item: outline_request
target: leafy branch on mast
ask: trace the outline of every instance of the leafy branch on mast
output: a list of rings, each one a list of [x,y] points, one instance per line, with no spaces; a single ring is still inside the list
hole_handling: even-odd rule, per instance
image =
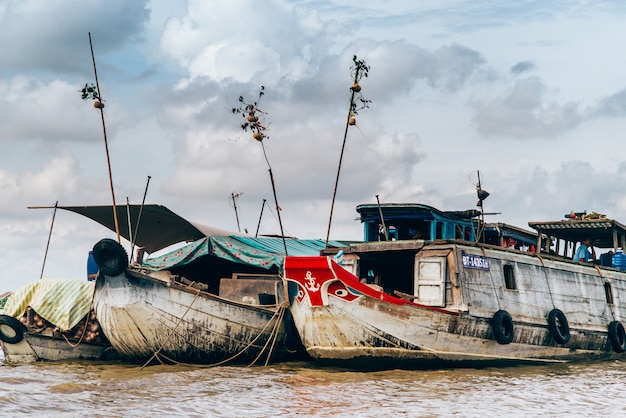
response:
[[[100,109],[104,108],[104,100],[101,99],[98,90],[96,86],[92,84],[86,84],[80,91],[82,100],[94,100],[94,107]]]
[[[366,64],[364,60],[358,60],[356,54],[353,58],[353,64],[350,68],[351,75],[353,80],[353,86],[350,88],[353,93],[351,99],[348,125],[356,125],[356,120],[355,116],[358,115],[358,111],[369,107],[370,100],[364,98],[361,93],[361,87],[359,83],[363,77],[368,77],[368,73],[370,69],[370,66]]]
[[[265,133],[267,128],[265,125],[265,117],[266,113],[260,110],[258,106],[264,93],[264,86],[261,86],[258,98],[256,101],[249,103],[245,100],[243,96],[239,96],[240,107],[231,109],[233,114],[241,114],[245,121],[240,126],[245,133],[249,130],[253,133],[253,137],[258,141],[263,141],[264,138],[269,138]]]

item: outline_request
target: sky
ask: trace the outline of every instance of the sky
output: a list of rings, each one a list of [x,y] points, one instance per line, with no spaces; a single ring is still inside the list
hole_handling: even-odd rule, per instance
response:
[[[528,222],[558,220],[571,211],[595,211],[626,223],[626,144],[626,56],[624,52],[626,5],[620,1],[545,1],[445,0],[432,1],[314,0],[152,0],[148,1],[0,0],[0,293],[44,277],[86,279],[87,253],[98,240],[116,235],[95,222],[70,212],[28,208],[32,206],[111,205],[112,199],[100,110],[80,98],[80,88],[96,83],[90,45],[91,38],[104,112],[116,204],[146,203],[163,205],[188,220],[227,230],[255,232],[260,219],[259,234],[280,234],[268,168],[272,170],[285,235],[325,239],[349,107],[352,59],[355,55],[369,66],[368,76],[360,81],[362,97],[372,101],[356,115],[357,124],[348,128],[330,231],[330,239],[361,240],[363,232],[355,207],[363,203],[413,203],[425,203],[443,210],[475,209],[477,176],[490,195],[483,205],[489,220],[528,228]],[[263,146],[240,128],[242,116],[231,113],[241,95],[247,101],[257,100],[261,85],[266,91],[259,104],[267,131]],[[231,195],[238,194],[235,211]]]

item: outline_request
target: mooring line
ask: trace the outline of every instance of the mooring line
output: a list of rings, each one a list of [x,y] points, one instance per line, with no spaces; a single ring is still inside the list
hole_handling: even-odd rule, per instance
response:
[[[277,338],[285,311],[285,305],[281,304],[278,310],[273,315],[264,327],[260,331],[258,335],[241,350],[232,356],[216,363],[200,365],[179,362],[169,357],[161,352],[163,345],[167,342],[167,338],[165,341],[146,363],[139,369],[142,370],[154,359],[158,360],[162,364],[164,364],[160,357],[163,357],[173,364],[206,368],[219,366],[235,359],[245,352],[262,336],[274,319],[278,319],[274,326],[266,344],[263,347],[259,356],[252,361],[247,367],[253,366],[264,351],[272,337],[273,337],[274,342]],[[269,357],[273,350],[274,344],[272,344],[272,349],[268,355],[268,359],[264,365],[268,365]],[[170,334],[168,338],[175,332],[175,327]],[[182,321],[182,316],[180,322]],[[188,309],[191,307],[191,304]]]
[[[162,342],[157,350],[140,369],[140,371],[148,365],[154,358],[158,356],[159,352],[161,351],[163,347],[169,340],[174,333],[176,329],[180,324],[183,320],[183,319],[189,311],[191,307],[198,297],[201,291],[199,288],[194,298],[186,310],[169,334],[166,339]]]

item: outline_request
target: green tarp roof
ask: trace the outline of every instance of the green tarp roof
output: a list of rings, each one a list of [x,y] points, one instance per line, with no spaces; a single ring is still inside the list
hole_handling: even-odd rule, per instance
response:
[[[264,237],[220,236],[212,236],[203,238],[161,256],[144,260],[143,265],[159,270],[169,269],[173,267],[185,265],[203,256],[214,256],[234,262],[258,267],[270,270],[274,266],[281,268],[283,263],[285,254],[284,247],[286,243],[288,255],[295,256],[318,255],[326,247],[324,239],[299,239],[287,238],[284,245],[282,238]],[[347,245],[337,241],[330,241],[329,246],[346,249]]]

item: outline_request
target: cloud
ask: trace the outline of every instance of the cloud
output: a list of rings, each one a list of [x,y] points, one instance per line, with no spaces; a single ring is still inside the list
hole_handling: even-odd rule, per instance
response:
[[[94,80],[87,33],[92,32],[100,82],[105,94],[108,141],[118,205],[126,197],[136,204],[142,199],[147,174],[151,176],[147,202],[162,204],[189,219],[233,230],[237,227],[229,198],[232,192],[243,193],[237,204],[242,225],[254,231],[263,199],[267,201],[260,233],[277,233],[269,171],[260,144],[239,128],[241,117],[230,112],[240,95],[254,100],[261,84],[267,88],[261,107],[267,114],[269,138],[265,141],[286,232],[301,237],[324,237],[346,122],[351,83],[350,68],[354,54],[371,66],[370,76],[361,81],[363,96],[373,103],[357,115],[357,125],[349,129],[338,188],[331,237],[359,239],[362,229],[354,220],[356,203],[372,203],[378,193],[382,201],[426,202],[442,209],[465,209],[476,204],[474,185],[466,179],[468,172],[480,168],[489,197],[486,206],[514,224],[525,225],[529,219],[553,219],[572,209],[623,211],[624,199],[616,192],[625,181],[619,153],[588,152],[589,134],[603,138],[603,147],[618,149],[626,100],[619,56],[599,74],[596,60],[579,61],[616,41],[620,26],[618,7],[564,9],[553,6],[498,6],[445,1],[433,7],[406,2],[280,0],[212,2],[198,0],[93,2],[62,0],[52,3],[27,0],[0,2],[2,56],[0,86],[0,239],[5,248],[21,247],[10,257],[22,259],[47,238],[50,213],[23,210],[30,204],[109,204],[111,198],[103,149],[99,110],[79,99],[78,88]],[[105,234],[90,222],[78,223],[75,215],[58,215],[55,235],[58,239],[49,258],[59,276],[84,277],[84,252]],[[7,276],[34,280],[41,267],[19,262],[10,266]],[[504,142],[510,138],[542,141],[543,154],[525,158],[523,141]],[[501,146],[475,151],[483,138],[503,138]],[[602,92],[615,92],[583,110]],[[567,30],[580,25],[584,17],[586,31]],[[582,171],[581,188],[573,184]],[[577,159],[589,156],[587,165]]]
[[[0,189],[1,201],[8,205],[1,205],[0,212],[5,214],[10,213],[22,212],[24,208],[8,204],[9,202],[24,201],[53,201],[61,197],[71,195],[76,189],[78,182],[76,174],[78,163],[68,152],[51,160],[39,170],[29,170],[19,175],[0,170]]]
[[[516,138],[524,138],[551,137],[573,130],[582,122],[583,118],[575,103],[560,104],[548,98],[548,90],[544,83],[538,77],[530,77],[518,81],[505,96],[484,100],[475,100],[472,104],[474,108],[474,114],[473,119],[479,133],[487,137],[502,136]]]
[[[94,126],[86,121],[81,115],[83,111],[80,107],[87,107],[93,110],[90,104],[81,103],[78,86],[68,84],[64,81],[57,80],[47,84],[36,78],[23,76],[17,76],[11,79],[0,80],[0,141],[17,141],[32,140],[47,141],[51,143],[59,141],[82,141],[89,140],[89,135],[84,135]]]
[[[626,116],[626,89],[625,89],[602,99],[600,101],[590,112],[594,117],[621,117]]]
[[[533,62],[529,61],[522,61],[515,64],[515,65],[511,67],[510,72],[513,74],[518,75],[525,72],[528,72],[534,69],[535,65]]]
[[[197,0],[191,0],[188,4],[188,12],[186,16],[169,20],[161,38],[161,48],[164,55],[173,59],[183,68],[187,70],[188,76],[184,83],[192,82],[195,78],[204,77],[217,81],[231,80],[244,83],[254,79],[261,80],[265,83],[282,79],[296,79],[317,66],[315,60],[330,42],[328,33],[314,11],[297,10],[286,1],[275,0],[261,4],[251,0],[230,1],[221,5]]]
[[[145,1],[137,1],[113,0],[105,2],[92,2],[76,0],[60,0],[53,2],[43,2],[35,0],[4,1],[4,7],[0,8],[0,43],[2,50],[1,70],[13,72],[27,70],[73,73],[91,68],[89,56],[88,32],[97,40],[97,50],[104,52],[114,51],[130,38],[137,38],[149,16]]]
[[[481,54],[469,48],[459,45],[450,45],[431,50],[425,49],[404,40],[396,41],[377,41],[361,39],[345,48],[345,55],[352,51],[370,65],[372,69],[370,76],[367,81],[371,97],[377,100],[390,100],[395,96],[408,94],[419,81],[431,88],[448,93],[453,93],[466,86],[469,80],[483,69],[485,61]]]

